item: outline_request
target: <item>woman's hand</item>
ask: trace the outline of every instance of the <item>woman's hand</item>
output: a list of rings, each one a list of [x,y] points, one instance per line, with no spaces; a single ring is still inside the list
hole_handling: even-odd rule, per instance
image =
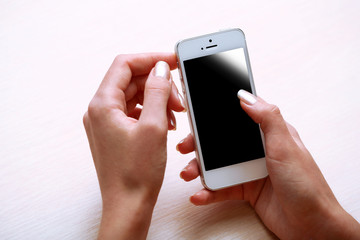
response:
[[[269,174],[267,178],[247,183],[218,191],[211,191],[204,189],[191,196],[190,201],[196,205],[205,205],[216,202],[233,199],[248,200],[267,227],[282,239],[349,239],[359,237],[359,224],[348,214],[340,206],[318,167],[301,140],[296,130],[284,120],[278,108],[245,91],[239,91],[240,104],[243,109],[255,122],[259,123],[265,137],[266,163]],[[179,175],[186,181],[191,181],[199,176],[199,170],[196,160],[192,160]],[[194,138],[190,135],[178,144],[177,149],[184,154],[194,151]]]
[[[101,225],[98,238],[134,239],[145,238],[149,227],[152,213],[163,179],[167,155],[166,147],[167,139],[167,131],[176,128],[176,122],[172,111],[183,111],[182,99],[171,79],[170,70],[176,68],[176,59],[174,54],[140,54],[136,55],[121,55],[117,56],[108,71],[95,95],[91,101],[83,119],[99,181],[103,202],[103,212]]]

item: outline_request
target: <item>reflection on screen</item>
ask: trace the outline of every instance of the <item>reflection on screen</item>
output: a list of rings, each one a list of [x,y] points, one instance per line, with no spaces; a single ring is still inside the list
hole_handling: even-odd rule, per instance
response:
[[[264,157],[265,156],[258,124],[254,123],[250,117],[244,112],[240,106],[237,96],[238,90],[243,89],[251,92],[251,87],[243,48],[240,48],[224,52],[184,61],[184,65],[191,98],[196,126],[198,131],[199,139],[206,170],[210,170],[234,164]]]

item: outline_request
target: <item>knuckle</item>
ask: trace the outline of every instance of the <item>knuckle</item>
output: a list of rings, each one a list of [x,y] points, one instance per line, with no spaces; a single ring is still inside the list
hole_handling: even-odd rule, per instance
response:
[[[92,119],[93,118],[97,115],[98,115],[99,109],[98,105],[92,100],[89,104],[88,106],[88,110],[87,112],[88,118]]]
[[[167,130],[167,124],[165,127],[165,125],[155,121],[147,121],[147,122],[143,124],[142,129],[144,133],[146,133],[155,138],[160,138],[166,136]]]
[[[85,128],[87,128],[89,124],[89,118],[88,111],[84,113],[86,114],[83,115],[83,124]]]
[[[150,89],[154,89],[169,90],[171,86],[169,81],[161,77],[156,77],[156,80],[153,79],[149,81],[147,81],[147,87]]]
[[[294,127],[290,124],[288,124],[289,131],[297,136],[299,136],[299,134],[296,128]]]
[[[85,117],[89,120],[86,121],[91,121],[99,119],[103,114],[104,113],[104,109],[101,103],[101,101],[99,101],[94,98],[89,104],[88,106],[88,110],[86,114],[87,116]]]
[[[274,130],[274,126],[278,126],[275,124],[280,122],[278,121],[283,121],[281,113],[279,108],[275,105],[271,104],[267,104],[262,111],[260,123],[261,127],[265,134],[269,131]]]
[[[159,81],[149,81],[147,84],[146,89],[148,92],[149,93],[156,95],[166,95],[170,93],[170,89],[171,87],[168,81],[161,79],[157,80]]]
[[[114,63],[119,64],[123,64],[121,63],[125,62],[126,55],[124,54],[119,54],[115,57],[114,62]]]
[[[268,104],[263,110],[263,117],[265,117],[267,119],[275,119],[282,115],[281,114],[279,107],[273,104]]]
[[[275,115],[280,115],[281,113],[279,107],[275,105],[271,104],[270,104],[269,108],[269,112]]]

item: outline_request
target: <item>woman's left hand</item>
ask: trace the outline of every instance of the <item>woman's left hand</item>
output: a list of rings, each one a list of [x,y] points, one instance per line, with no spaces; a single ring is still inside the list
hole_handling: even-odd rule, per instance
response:
[[[176,128],[176,121],[172,111],[184,111],[181,97],[175,85],[172,81],[170,69],[176,69],[176,58],[174,54],[138,54],[136,55],[121,55],[117,56],[108,71],[95,95],[89,105],[88,110],[85,114],[83,119],[99,181],[103,202],[103,215],[99,234],[99,238],[114,237],[118,239],[145,238],[150,222],[153,208],[163,181],[167,155],[166,147],[167,139],[167,131]]]

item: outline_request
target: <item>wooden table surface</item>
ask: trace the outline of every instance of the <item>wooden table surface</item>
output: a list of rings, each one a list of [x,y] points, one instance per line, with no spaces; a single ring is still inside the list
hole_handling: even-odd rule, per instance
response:
[[[232,27],[242,28],[246,35],[255,82],[258,94],[268,101],[279,106],[285,118],[296,127],[342,206],[359,221],[360,217],[360,50],[360,2],[355,0],[323,1],[220,1],[114,1],[4,1],[0,2],[0,232],[0,239],[95,239],[98,231],[101,209],[101,199],[95,171],[82,122],[82,117],[103,76],[117,54],[160,51],[173,51],[175,43],[181,39]],[[189,196],[201,188],[199,180],[187,184],[179,178],[179,172],[195,155],[181,156],[175,149],[176,143],[188,134],[189,128],[186,113],[177,113],[178,131],[169,133],[168,148],[168,162],[164,183],[153,216],[147,239],[276,239],[264,226],[251,207],[245,202],[232,201],[201,207],[192,206],[188,200]],[[179,86],[178,73],[173,71],[175,81]]]

